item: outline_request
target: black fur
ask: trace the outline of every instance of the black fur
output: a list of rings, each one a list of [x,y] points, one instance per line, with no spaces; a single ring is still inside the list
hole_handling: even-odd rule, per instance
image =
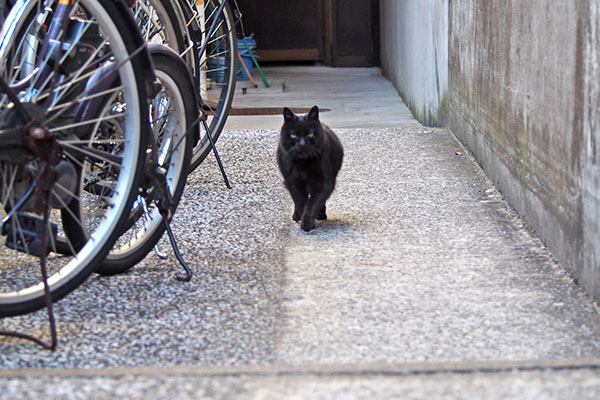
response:
[[[295,207],[292,218],[297,222],[301,222],[302,230],[309,231],[315,228],[315,219],[323,220],[327,218],[325,203],[335,188],[336,178],[342,164],[343,156],[343,148],[339,139],[331,129],[319,121],[319,108],[315,105],[306,116],[297,116],[288,108],[283,109],[284,123],[281,129],[279,145],[277,151],[277,161],[284,180],[284,184],[290,193]]]

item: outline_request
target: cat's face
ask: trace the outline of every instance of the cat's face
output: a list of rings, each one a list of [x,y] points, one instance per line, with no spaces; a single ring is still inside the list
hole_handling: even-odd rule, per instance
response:
[[[320,151],[324,138],[323,130],[318,118],[318,109],[315,105],[306,116],[297,116],[289,108],[284,108],[284,124],[281,130],[281,134],[280,139],[282,147],[289,153],[300,159],[317,158],[320,156]]]

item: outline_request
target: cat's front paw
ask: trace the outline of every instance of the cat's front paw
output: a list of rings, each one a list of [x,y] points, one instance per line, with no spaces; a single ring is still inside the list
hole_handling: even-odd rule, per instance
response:
[[[302,220],[301,227],[303,230],[307,232],[315,228],[315,223],[314,219],[308,219],[306,218]]]
[[[293,216],[292,214],[292,218],[295,222],[299,222],[301,219],[301,215],[298,211],[294,211]]]

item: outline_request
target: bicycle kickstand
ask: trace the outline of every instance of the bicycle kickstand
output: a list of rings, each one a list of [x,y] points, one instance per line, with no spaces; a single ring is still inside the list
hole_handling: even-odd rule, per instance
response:
[[[170,225],[169,218],[170,217],[169,212],[172,202],[171,195],[166,183],[166,170],[160,167],[155,167],[151,174],[155,187],[159,193],[159,199],[157,205],[159,211],[162,217],[169,239],[171,246],[178,261],[185,271],[185,275],[176,276],[176,279],[180,281],[190,281],[192,277],[192,272],[180,253],[173,233]]]
[[[224,169],[221,159],[217,150],[216,145],[210,133],[209,128],[207,121],[207,116],[204,110],[204,104],[200,98],[200,104],[199,106],[201,115],[200,120],[202,123],[206,132],[209,141],[214,155],[218,164],[220,171],[225,182],[227,188],[231,189],[232,187]]]
[[[186,281],[184,282],[190,281],[192,277],[192,273],[189,267],[179,252],[177,244],[169,222],[166,213],[164,214],[161,212],[167,233],[173,250],[176,257],[180,264],[185,270],[185,276],[181,275],[176,276],[176,279],[180,281]]]
[[[51,338],[50,343],[31,335],[19,332],[7,331],[0,331],[0,336],[14,337],[34,342],[45,349],[53,351],[57,348],[58,342],[58,336],[55,317],[53,307],[53,302],[48,279],[48,272],[46,263],[48,244],[48,235],[50,234],[49,217],[49,209],[48,200],[55,180],[52,174],[54,169],[47,161],[43,161],[39,176],[39,182],[43,182],[39,187],[39,193],[37,199],[39,203],[38,205],[43,216],[42,223],[40,230],[40,267],[44,289],[44,298],[48,316]],[[47,152],[51,155],[57,155],[55,146],[53,152]],[[15,214],[12,218],[19,218]],[[16,209],[20,208],[19,204]]]
[[[48,280],[48,272],[46,266],[46,251],[41,250],[40,259],[40,265],[44,287],[45,303],[47,311],[51,338],[50,343],[31,335],[19,332],[0,330],[0,336],[13,337],[26,340],[33,342],[47,350],[53,351],[56,350],[58,343],[58,335],[56,326],[56,322],[54,314],[52,296],[50,292]],[[41,228],[41,249],[47,248],[47,241],[48,229],[42,228],[48,226],[48,210],[45,209],[43,223]]]

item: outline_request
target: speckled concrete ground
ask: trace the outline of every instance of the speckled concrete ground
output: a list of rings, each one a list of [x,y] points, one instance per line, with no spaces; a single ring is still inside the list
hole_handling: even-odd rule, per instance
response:
[[[595,304],[580,290],[509,207],[449,131],[412,125],[395,128],[335,128],[347,150],[337,188],[328,205],[329,220],[318,224],[316,230],[305,234],[291,219],[292,206],[275,165],[276,129],[229,130],[218,143],[234,189],[226,190],[212,157],[192,173],[173,225],[182,252],[195,274],[190,283],[173,280],[180,271],[173,256],[167,262],[150,255],[127,275],[108,277],[95,276],[56,305],[60,342],[54,354],[17,339],[0,338],[0,398],[105,398],[118,396],[136,398],[366,398],[597,398],[600,394],[600,316]],[[46,335],[45,313],[0,320],[0,327]],[[164,239],[160,248],[170,252]]]
[[[354,366],[339,365],[311,368],[297,368],[291,367],[201,368],[138,369],[93,371],[79,370],[66,375],[58,371],[43,374],[29,373],[24,386],[22,376],[14,374],[3,379],[3,398],[113,399],[118,398],[161,399],[287,399],[364,399],[368,398],[389,399],[569,399],[596,400],[600,389],[596,366],[582,363],[577,365],[545,364],[538,368],[523,363],[498,365],[477,363],[474,369],[462,364],[429,364],[423,365],[382,365]]]

